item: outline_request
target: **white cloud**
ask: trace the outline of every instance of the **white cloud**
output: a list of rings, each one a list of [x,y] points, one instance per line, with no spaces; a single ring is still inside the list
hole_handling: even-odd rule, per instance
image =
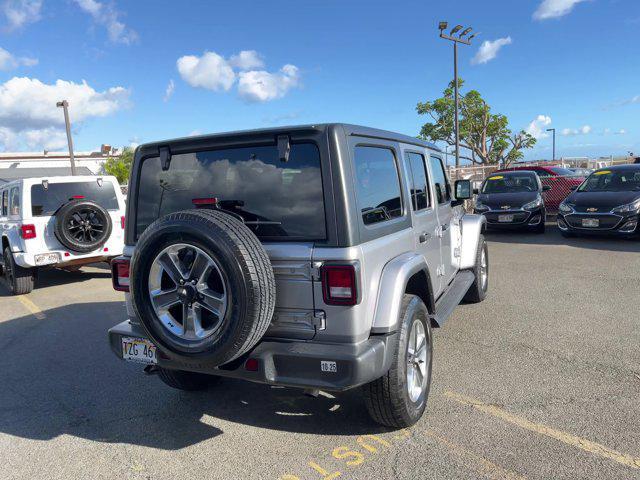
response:
[[[238,94],[247,101],[252,102],[264,102],[283,97],[291,89],[299,86],[300,82],[299,70],[296,66],[288,64],[282,67],[278,73],[270,73],[264,70],[256,71],[240,72],[239,77]]]
[[[552,123],[551,117],[544,115],[538,115],[535,119],[530,122],[525,131],[537,139],[549,137],[545,129]]]
[[[187,134],[188,137],[198,136],[202,135],[202,131],[200,129],[196,129]]]
[[[37,65],[38,60],[33,58],[27,57],[17,57],[12,54],[6,50],[0,47],[0,71],[4,70],[5,71],[14,69],[23,66],[29,67]]]
[[[565,128],[561,131],[561,135],[566,136],[586,135],[592,132],[592,127],[589,125],[585,125],[581,127],[576,129],[574,128]]]
[[[128,45],[138,40],[138,34],[133,30],[120,21],[120,13],[110,4],[102,3],[96,0],[74,0],[75,3],[84,11],[90,15],[95,22],[105,27],[107,31],[110,40],[114,43],[119,43]]]
[[[614,133],[614,134],[619,135],[624,135],[628,132],[624,129],[621,129],[615,132]]]
[[[61,109],[56,107],[56,103],[64,99],[68,101],[71,120],[75,126],[90,118],[110,115],[128,106],[130,91],[120,86],[110,88],[101,92],[97,91],[85,82],[77,83],[58,79],[54,84],[46,84],[37,79],[14,77],[0,85],[0,128],[4,133],[0,135],[0,140],[7,150],[8,145],[34,147],[59,148],[64,137],[64,119]]]
[[[167,102],[172,96],[175,90],[175,84],[173,80],[174,79],[170,79],[165,91],[165,94],[163,98],[164,102]]]
[[[587,0],[543,0],[533,14],[533,18],[537,20],[542,20],[561,17],[571,12],[574,7],[579,3],[586,1]]]
[[[489,62],[495,58],[502,47],[511,44],[512,40],[510,36],[501,38],[491,41],[484,41],[481,45],[476,54],[471,61],[472,64],[483,64]]]
[[[201,57],[190,55],[180,57],[177,61],[177,68],[182,78],[191,86],[203,88],[215,91],[226,91],[230,90],[236,80],[236,75],[229,63],[221,56],[214,52],[207,51]]]
[[[37,22],[41,17],[42,0],[5,0],[0,7],[0,10],[6,19],[6,28],[10,31],[17,30],[31,23]]]
[[[48,128],[26,130],[20,133],[21,138],[26,146],[31,150],[43,149],[50,150],[59,150],[67,147],[67,139],[65,130],[54,127],[46,127]]]
[[[232,55],[229,60],[229,64],[234,68],[240,70],[248,70],[260,68],[264,67],[264,62],[260,54],[254,50],[245,50],[236,55]]]
[[[189,55],[181,57],[176,62],[178,70],[182,79],[192,86],[219,92],[231,90],[237,80],[238,93],[241,98],[249,102],[264,102],[284,97],[291,89],[300,86],[300,76],[298,67],[290,64],[285,65],[277,72],[272,73],[265,70],[257,70],[253,69],[264,65],[262,58],[258,53],[252,50],[247,50],[231,56],[228,60],[215,52],[207,51],[201,56]]]

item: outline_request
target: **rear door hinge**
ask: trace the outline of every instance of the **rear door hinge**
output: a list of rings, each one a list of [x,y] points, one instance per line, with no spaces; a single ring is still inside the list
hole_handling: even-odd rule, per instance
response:
[[[311,279],[314,281],[320,281],[321,279],[321,274],[320,270],[323,264],[323,262],[314,262],[311,264],[310,271]]]
[[[456,247],[455,249],[454,247],[454,257],[458,258],[459,257],[461,256],[461,251],[460,247]]]
[[[436,270],[437,276],[441,277],[444,276],[444,265],[439,265]]]

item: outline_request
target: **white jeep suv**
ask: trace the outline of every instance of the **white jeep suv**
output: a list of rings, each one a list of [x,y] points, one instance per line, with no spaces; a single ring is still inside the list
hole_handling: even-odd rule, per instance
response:
[[[35,276],[40,267],[74,269],[86,264],[108,260],[123,253],[125,203],[116,177],[106,176],[63,176],[58,177],[21,179],[0,185],[0,231],[1,237],[0,269],[11,292],[16,295],[28,293],[33,289]]]

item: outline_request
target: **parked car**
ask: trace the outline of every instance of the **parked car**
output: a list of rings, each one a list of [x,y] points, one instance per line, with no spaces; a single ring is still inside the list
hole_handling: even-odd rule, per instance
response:
[[[122,254],[124,242],[124,201],[116,178],[109,176],[100,177],[90,176],[62,176],[43,178],[31,178],[16,180],[0,186],[0,227],[2,238],[2,255],[0,259],[0,269],[11,292],[16,295],[29,293],[33,289],[35,277],[39,269],[55,267],[69,269],[96,262],[105,261]]]
[[[595,233],[628,236],[640,233],[638,226],[640,207],[640,165],[632,164],[608,167],[596,171],[561,204],[558,216],[558,226],[563,236],[571,236],[577,234],[590,234]]]
[[[546,210],[542,192],[549,190],[549,186],[542,186],[540,179],[534,172],[519,170],[494,174],[485,179],[481,187],[478,191],[474,208],[474,213],[484,215],[487,220],[487,228],[500,228],[533,230],[538,233],[545,233]]]
[[[130,318],[109,330],[111,348],[120,359],[147,364],[146,372],[158,374],[167,385],[184,390],[202,389],[223,375],[273,385],[339,391],[361,386],[370,415],[381,424],[398,427],[414,424],[424,412],[431,380],[432,327],[441,327],[460,301],[481,302],[488,289],[488,254],[482,231],[485,217],[464,213],[459,205],[472,195],[468,179],[456,183],[457,198],[453,198],[442,161],[443,153],[434,146],[409,136],[353,125],[327,124],[229,133],[145,144],[136,149],[128,199],[125,254],[112,262],[114,288],[125,291]]]
[[[583,181],[585,177],[575,174],[570,170],[562,167],[552,166],[522,166],[499,170],[495,173],[510,171],[526,170],[535,172],[540,178],[543,186],[551,186],[543,195],[547,209],[553,211],[557,211],[561,202],[571,193],[572,189],[580,185]]]

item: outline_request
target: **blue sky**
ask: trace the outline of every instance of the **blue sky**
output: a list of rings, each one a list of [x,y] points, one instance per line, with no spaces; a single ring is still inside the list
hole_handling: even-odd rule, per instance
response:
[[[526,153],[527,159],[551,157],[551,138],[539,134],[547,128],[556,127],[558,156],[624,155],[630,150],[640,154],[640,5],[637,0],[594,0],[398,1],[394,2],[331,0],[322,2],[278,1],[194,2],[65,0],[0,0],[0,150],[65,149],[62,112],[54,108],[55,100],[64,95],[69,101],[77,150],[89,150],[102,144],[123,145],[186,135],[287,124],[341,121],[378,127],[415,135],[426,120],[415,113],[416,101],[437,98],[452,75],[452,45],[438,38],[438,20],[472,26],[481,33],[472,46],[460,48],[459,67],[467,87],[479,90],[495,111],[508,115],[512,129],[527,129],[539,136],[538,145]]]

